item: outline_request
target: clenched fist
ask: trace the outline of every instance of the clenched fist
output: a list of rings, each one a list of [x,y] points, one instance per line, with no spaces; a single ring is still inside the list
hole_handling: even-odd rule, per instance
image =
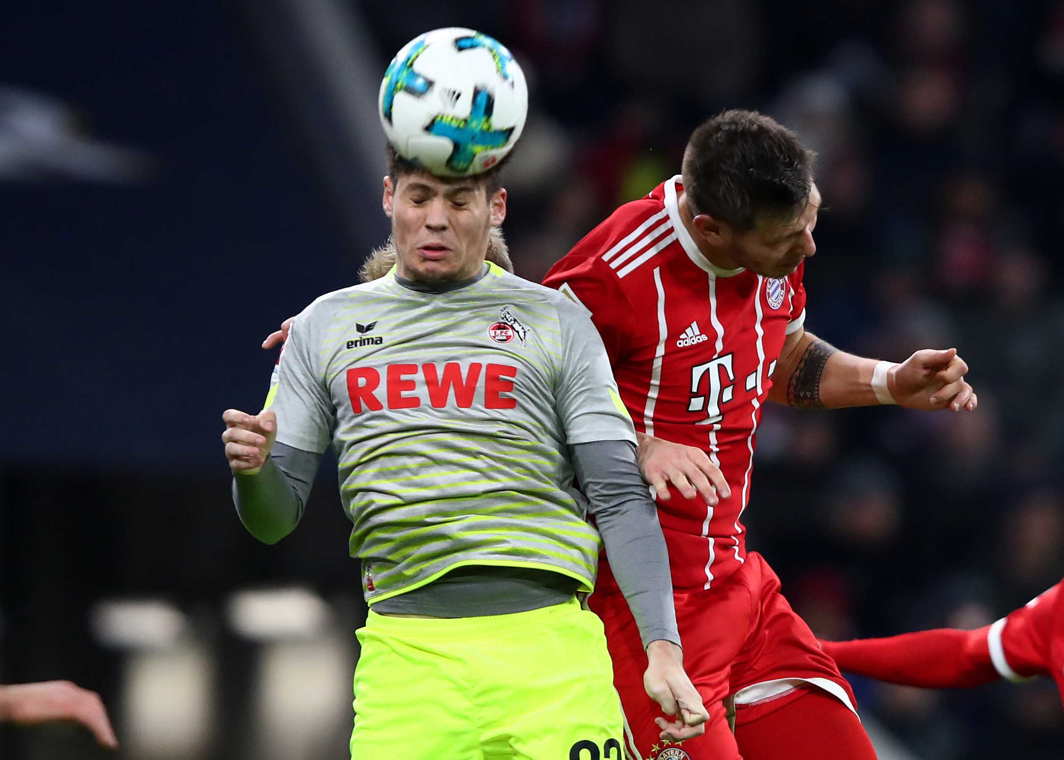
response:
[[[255,416],[235,409],[224,411],[222,418],[227,428],[222,435],[227,460],[234,475],[253,475],[259,472],[268,459],[276,435],[277,425],[276,414],[272,411],[264,411]]]
[[[943,350],[925,349],[917,351],[904,362],[891,368],[888,374],[888,388],[895,401],[901,406],[913,409],[930,410],[950,409],[955,412],[972,411],[977,407],[978,399],[972,388],[964,379],[969,367],[953,348]]]

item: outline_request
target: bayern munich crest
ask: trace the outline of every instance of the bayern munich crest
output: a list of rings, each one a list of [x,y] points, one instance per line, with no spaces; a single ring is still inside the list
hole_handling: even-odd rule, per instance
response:
[[[769,307],[774,310],[779,309],[783,302],[786,292],[787,283],[785,278],[772,278],[767,281],[766,288],[766,296]]]
[[[656,756],[655,760],[691,760],[691,756],[684,750],[682,748],[673,746],[674,747],[667,747],[658,754]]]

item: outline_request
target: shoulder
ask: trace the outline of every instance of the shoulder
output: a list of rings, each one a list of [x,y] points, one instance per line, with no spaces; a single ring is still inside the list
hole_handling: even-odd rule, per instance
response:
[[[336,312],[348,309],[363,304],[375,303],[386,297],[386,277],[376,280],[347,287],[326,293],[318,297],[305,307],[296,318],[304,323],[308,323],[331,318]]]
[[[497,278],[494,284],[495,289],[505,300],[544,307],[559,314],[562,319],[565,315],[588,314],[587,309],[554,288],[525,279],[519,276],[501,270],[492,273]]]
[[[669,224],[668,213],[664,203],[655,193],[624,204],[617,208],[604,220],[587,233],[558,263],[573,263],[584,260],[598,258],[608,260],[624,249],[633,244],[637,244],[643,237],[654,232],[662,224]]]

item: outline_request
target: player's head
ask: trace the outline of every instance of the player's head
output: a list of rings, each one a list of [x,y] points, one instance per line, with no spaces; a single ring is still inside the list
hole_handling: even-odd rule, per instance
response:
[[[813,178],[814,153],[803,147],[794,133],[761,113],[730,109],[704,122],[691,135],[684,154],[682,170],[686,204],[691,218],[690,229],[699,246],[715,254],[713,258],[729,266],[744,267],[766,276],[779,277],[791,273],[803,259],[816,253],[812,234],[820,204],[820,195]]]
[[[433,175],[389,150],[389,173],[384,179],[383,208],[391,220],[392,234],[397,256],[397,273],[402,277],[429,283],[466,280],[476,276],[483,264],[488,248],[491,229],[500,225],[505,218],[507,194],[500,184],[497,170],[471,177],[441,178]]]

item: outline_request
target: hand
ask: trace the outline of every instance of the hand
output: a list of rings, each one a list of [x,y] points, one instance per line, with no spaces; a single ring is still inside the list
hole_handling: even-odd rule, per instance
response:
[[[655,718],[655,722],[661,730],[660,738],[676,741],[682,741],[703,734],[709,716],[700,696],[683,669],[681,647],[664,640],[655,640],[647,646],[648,667],[644,675],[644,685],[647,693],[667,715],[676,716],[679,712],[679,718],[671,722],[661,717]]]
[[[958,355],[955,347],[943,350],[925,349],[917,351],[904,362],[891,368],[888,372],[888,388],[897,403],[907,408],[925,410],[938,410],[948,408],[954,412],[976,410],[978,399],[972,388],[964,379],[969,367]]]
[[[665,501],[670,498],[668,483],[672,484],[684,498],[693,499],[698,494],[710,505],[717,505],[720,498],[730,498],[730,489],[721,471],[701,449],[640,434],[637,456],[642,475],[653,488],[657,499]]]
[[[57,721],[71,721],[79,723],[91,731],[100,745],[112,749],[117,748],[118,743],[105,708],[98,694],[80,687],[69,681],[51,681],[0,686],[0,718],[19,724],[28,725]]]
[[[257,415],[251,415],[235,409],[230,409],[222,413],[226,428],[222,435],[222,439],[225,444],[225,454],[234,475],[253,475],[258,473],[267,460],[275,438],[277,427],[276,414],[272,411],[264,411]]]
[[[290,317],[281,322],[280,329],[269,334],[262,343],[262,349],[269,349],[281,345],[287,340],[295,317]]]

